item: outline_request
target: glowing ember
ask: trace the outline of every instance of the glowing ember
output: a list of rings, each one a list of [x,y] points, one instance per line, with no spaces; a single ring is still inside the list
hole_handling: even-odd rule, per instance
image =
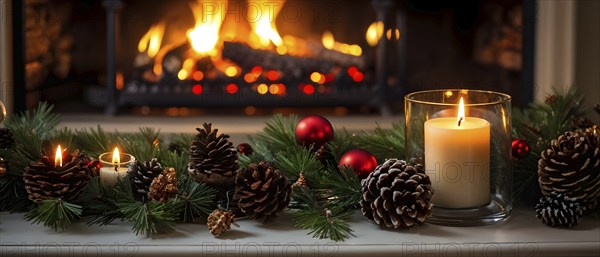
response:
[[[216,46],[219,40],[219,34],[222,23],[225,17],[224,16],[227,5],[227,0],[215,0],[211,1],[211,4],[204,4],[199,1],[195,3],[193,1],[190,5],[195,17],[196,23],[194,28],[188,31],[187,35],[194,51],[201,55],[208,55],[213,56],[217,54],[216,50]]]

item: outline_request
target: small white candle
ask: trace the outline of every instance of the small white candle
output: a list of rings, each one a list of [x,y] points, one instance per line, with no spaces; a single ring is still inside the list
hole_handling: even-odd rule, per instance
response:
[[[432,201],[436,206],[448,208],[471,208],[488,204],[490,200],[490,178],[489,174],[490,158],[490,123],[484,119],[465,116],[463,99],[461,97],[459,107],[459,113],[457,118],[450,117],[430,119],[425,122],[425,162],[426,172],[430,177],[434,191]]]
[[[127,169],[128,164],[132,162],[134,158],[130,155],[126,154],[120,154],[117,147],[112,153],[106,153],[102,154],[99,158],[102,165],[100,172],[100,182],[113,186],[115,185],[119,178],[124,178],[127,174],[128,167]]]

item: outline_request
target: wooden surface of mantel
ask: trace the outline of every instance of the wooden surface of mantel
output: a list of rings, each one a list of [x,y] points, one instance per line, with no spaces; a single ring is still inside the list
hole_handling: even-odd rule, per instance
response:
[[[552,228],[544,225],[537,220],[533,211],[517,209],[509,220],[500,224],[476,227],[447,227],[428,224],[408,230],[394,231],[384,230],[369,222],[357,212],[352,225],[355,236],[343,242],[316,239],[306,235],[307,231],[294,227],[290,216],[285,214],[276,221],[266,224],[261,224],[248,220],[237,221],[241,228],[234,228],[217,239],[211,236],[204,224],[178,224],[176,232],[151,238],[135,235],[127,224],[117,223],[101,227],[76,224],[66,231],[58,232],[25,221],[22,214],[0,213],[0,256],[366,256],[370,257],[381,256],[580,256],[600,256],[600,219],[584,216],[579,226],[569,229]]]

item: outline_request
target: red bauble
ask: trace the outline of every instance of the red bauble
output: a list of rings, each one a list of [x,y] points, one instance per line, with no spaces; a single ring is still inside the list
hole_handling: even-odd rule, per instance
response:
[[[354,149],[347,152],[341,157],[338,165],[339,167],[344,166],[351,167],[355,172],[359,178],[363,179],[367,177],[377,166],[377,162],[373,154],[365,150],[361,149]]]
[[[312,146],[317,149],[324,145],[333,139],[334,135],[333,127],[329,121],[325,118],[321,116],[315,115],[309,115],[301,119],[296,126],[295,135],[297,143],[306,146]]]
[[[246,143],[242,143],[237,146],[237,150],[240,154],[245,155],[251,155],[253,151],[253,150],[250,144]]]
[[[530,148],[526,141],[522,139],[513,139],[511,149],[512,157],[517,160],[525,157],[529,154],[530,150]]]

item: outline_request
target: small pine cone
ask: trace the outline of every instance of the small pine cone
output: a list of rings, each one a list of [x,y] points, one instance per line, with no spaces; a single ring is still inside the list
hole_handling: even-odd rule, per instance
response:
[[[377,224],[383,227],[398,229],[399,228],[409,228],[424,223],[425,219],[432,214],[432,207],[431,198],[433,194],[430,178],[425,174],[423,165],[408,163],[402,160],[393,159],[389,159],[375,169],[366,179],[362,180],[362,196],[360,201],[361,211],[363,215]]]
[[[584,211],[588,209],[594,208],[597,199],[600,194],[600,135],[596,127],[584,129],[578,129],[571,132],[567,132],[551,142],[550,147],[542,152],[538,165],[539,184],[543,194],[549,196],[554,192],[563,194],[580,202]]]
[[[334,163],[334,157],[332,153],[329,150],[326,145],[322,145],[315,153],[315,157],[324,165],[326,165],[329,163]]]
[[[557,226],[572,227],[578,224],[579,220],[583,213],[583,211],[576,199],[570,198],[563,194],[555,194],[555,193],[550,196],[543,196],[535,207],[536,211],[536,217],[545,224],[553,227]]]
[[[259,164],[251,164],[247,167],[239,171],[236,178],[236,190],[233,198],[239,209],[243,213],[255,220],[261,222],[279,215],[287,208],[291,197],[291,186],[289,180],[278,170],[272,165],[262,160]]]
[[[545,98],[545,103],[548,104],[553,104],[556,100],[557,96],[555,95],[550,95]]]
[[[213,236],[217,237],[230,229],[232,224],[239,227],[235,222],[235,216],[233,212],[220,209],[216,209],[208,216],[207,223],[209,230]]]
[[[0,177],[4,175],[7,171],[6,162],[3,158],[0,157]]]
[[[5,127],[1,127],[0,130],[0,149],[9,149],[13,147],[15,142],[14,137],[12,132],[9,128]]]
[[[198,133],[192,142],[190,149],[190,162],[188,166],[189,175],[198,183],[205,183],[210,186],[226,191],[235,187],[235,176],[238,168],[237,161],[237,153],[232,143],[228,140],[229,136],[224,134],[217,135],[218,129],[211,129],[211,124],[204,123],[202,129],[197,128]]]
[[[139,200],[146,200],[148,195],[149,189],[153,179],[160,175],[163,171],[163,168],[156,158],[154,158],[150,161],[145,161],[143,162],[137,161],[132,165],[129,168],[128,172],[130,175],[134,197]]]
[[[163,202],[165,202],[169,199],[177,195],[178,191],[178,181],[176,172],[174,168],[169,167],[164,170],[160,175],[153,179],[149,189],[148,195],[148,199]]]
[[[26,191],[28,192],[30,200],[36,203],[53,198],[68,201],[75,200],[84,190],[88,183],[91,176],[96,173],[95,167],[89,167],[90,160],[84,155],[77,152],[72,155],[63,158],[63,166],[55,167],[54,161],[46,156],[42,157],[41,161],[31,163],[31,164],[24,168],[23,177]]]
[[[298,178],[294,184],[292,186],[293,188],[298,187],[308,187],[308,184],[305,178],[304,173],[300,173],[299,177]]]

